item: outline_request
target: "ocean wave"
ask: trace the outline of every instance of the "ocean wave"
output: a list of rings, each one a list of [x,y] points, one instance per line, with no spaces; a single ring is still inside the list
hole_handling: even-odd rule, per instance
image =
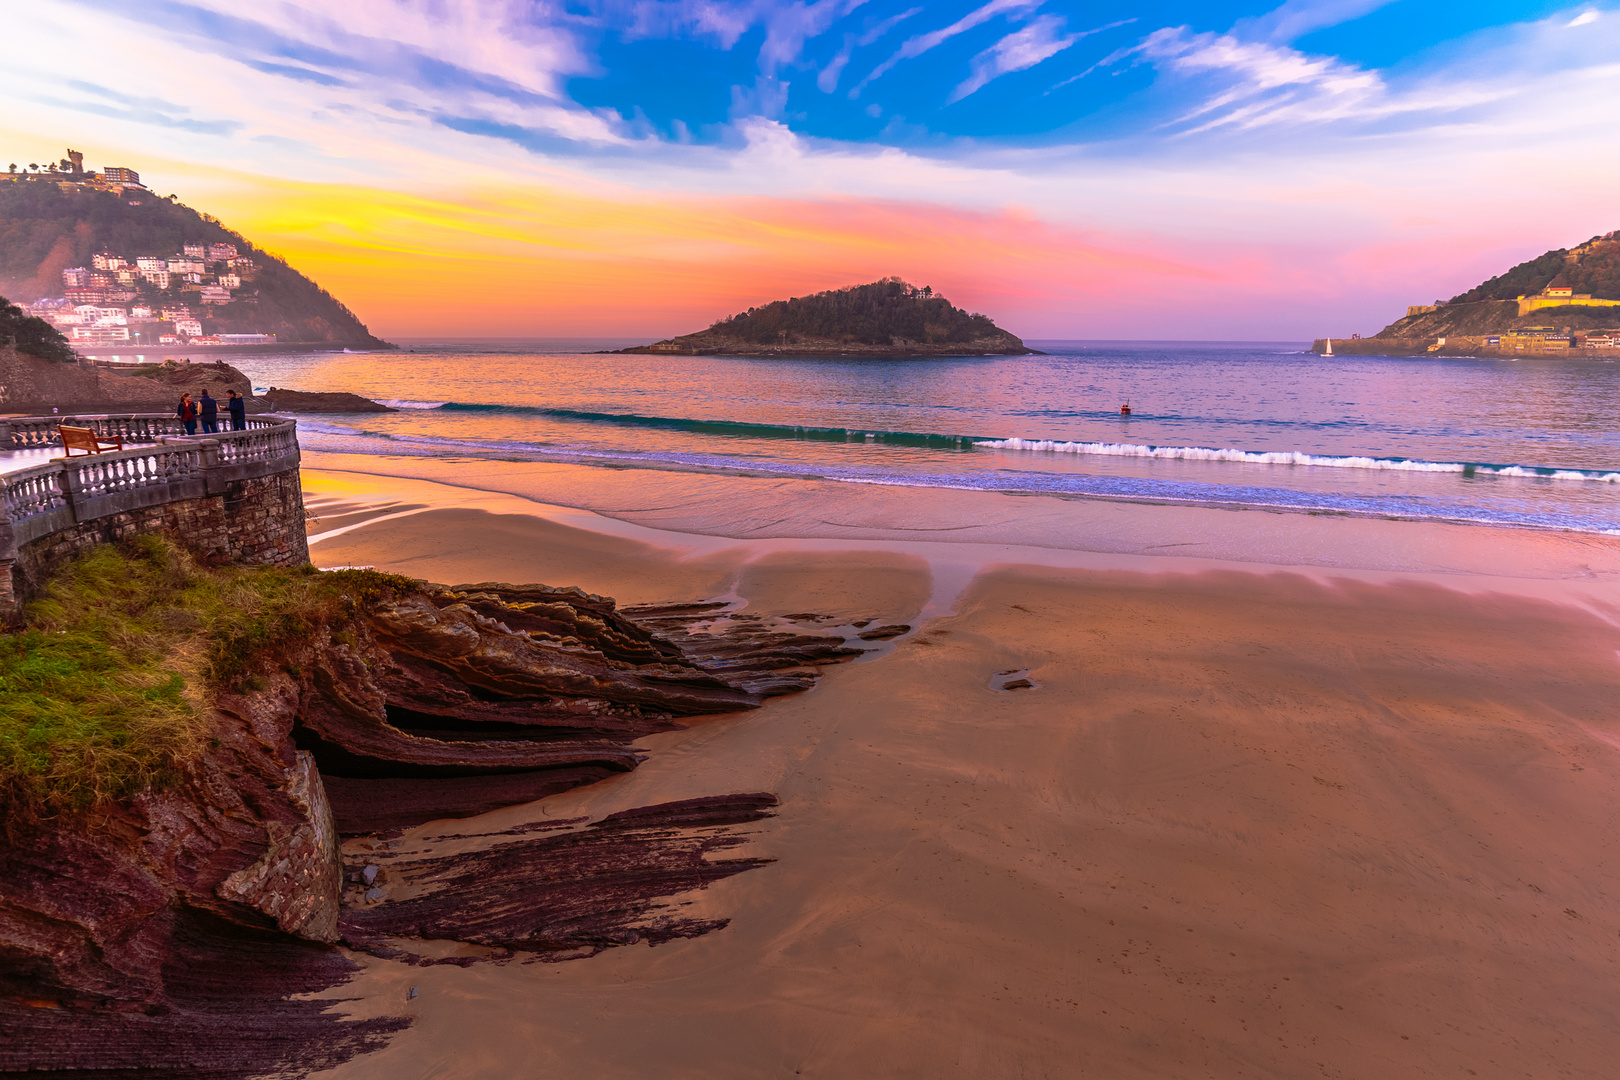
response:
[[[448,402],[441,407],[445,413],[467,412],[516,416],[531,416],[698,434],[793,441],[848,442],[949,450],[970,450],[978,438],[934,433],[803,425],[606,412],[554,407]]]
[[[820,462],[743,458],[697,452],[611,450],[532,443],[450,439],[359,430],[315,422],[300,432],[309,436],[307,450],[412,457],[459,457],[560,463],[886,486],[987,491],[1007,494],[1091,498],[1429,520],[1609,533],[1615,532],[1613,514],[1472,505],[1449,499],[1304,491],[1276,487],[1121,476],[992,470],[981,473],[898,471]]]
[[[1113,443],[1077,442],[1010,438],[978,440],[974,444],[977,448],[1134,458],[1242,463],[1268,465],[1321,467],[1429,473],[1453,473],[1468,477],[1483,475],[1620,483],[1620,472],[1467,462],[1438,462],[1404,458],[1388,458],[1354,455],[1322,455],[1291,451],[1246,451],[1241,449]]]
[[[696,434],[765,440],[860,444],[953,451],[992,450],[1089,456],[1458,475],[1464,478],[1499,477],[1620,484],[1620,471],[1579,469],[1485,462],[1450,462],[1398,457],[1318,454],[1299,451],[1255,451],[1236,448],[1071,441],[940,434],[925,432],[814,426],[595,411],[556,407],[389,399],[381,403],[405,410],[527,416]],[[547,442],[500,442],[450,440],[454,445],[520,452],[549,446]],[[404,441],[436,441],[434,437],[397,434],[383,437]]]

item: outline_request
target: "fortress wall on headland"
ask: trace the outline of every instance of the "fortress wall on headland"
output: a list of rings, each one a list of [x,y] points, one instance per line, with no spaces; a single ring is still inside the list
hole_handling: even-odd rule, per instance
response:
[[[1594,299],[1590,297],[1573,297],[1525,296],[1518,299],[1518,313],[1521,317],[1541,309],[1561,307],[1591,307],[1595,308],[1620,307],[1620,300]]]

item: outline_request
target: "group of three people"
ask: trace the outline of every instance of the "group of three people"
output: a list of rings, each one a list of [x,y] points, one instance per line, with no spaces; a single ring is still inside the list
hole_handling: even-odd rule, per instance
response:
[[[198,401],[193,401],[189,393],[184,394],[177,406],[176,415],[183,425],[187,435],[195,435],[200,421],[203,433],[218,433],[219,402],[205,389]],[[228,393],[227,409],[229,417],[230,430],[246,430],[245,398],[232,388]]]

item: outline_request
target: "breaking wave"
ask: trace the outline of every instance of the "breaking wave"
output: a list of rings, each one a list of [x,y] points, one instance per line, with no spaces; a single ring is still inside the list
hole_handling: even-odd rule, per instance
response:
[[[1071,442],[1010,438],[975,440],[977,448],[1132,458],[1224,462],[1279,466],[1300,466],[1429,473],[1451,473],[1469,477],[1484,475],[1601,482],[1620,484],[1620,471],[1581,470],[1507,464],[1426,461],[1420,459],[1322,455],[1290,451],[1246,451],[1240,449],[1087,442]]]

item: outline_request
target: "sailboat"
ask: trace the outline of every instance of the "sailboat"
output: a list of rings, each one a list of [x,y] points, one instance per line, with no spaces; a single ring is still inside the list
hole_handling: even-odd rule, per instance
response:
[[[1334,356],[1331,338],[1326,339],[1326,348],[1323,355],[1326,357],[1330,357]]]

